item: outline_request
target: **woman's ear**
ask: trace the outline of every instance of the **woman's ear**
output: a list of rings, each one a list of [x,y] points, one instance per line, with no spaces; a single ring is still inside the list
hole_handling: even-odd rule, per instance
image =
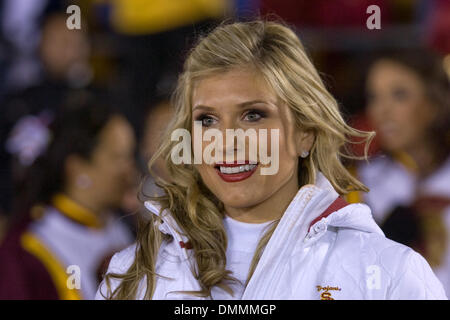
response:
[[[304,155],[306,152],[309,153],[314,143],[316,135],[315,134],[314,130],[310,129],[310,130],[303,131],[299,131],[297,135],[297,155],[303,157],[302,154]]]

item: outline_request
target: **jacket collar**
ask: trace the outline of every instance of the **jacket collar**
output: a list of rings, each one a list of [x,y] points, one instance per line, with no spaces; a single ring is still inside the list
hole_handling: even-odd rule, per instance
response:
[[[367,232],[372,232],[385,235],[373,219],[371,209],[366,205],[362,203],[352,203],[332,213],[325,218],[320,220],[328,226],[349,228]],[[327,199],[334,199],[328,204],[330,204],[340,196],[335,190],[327,178],[320,172],[318,172],[316,180],[315,186],[328,193]],[[313,215],[313,219],[310,223],[317,217]]]

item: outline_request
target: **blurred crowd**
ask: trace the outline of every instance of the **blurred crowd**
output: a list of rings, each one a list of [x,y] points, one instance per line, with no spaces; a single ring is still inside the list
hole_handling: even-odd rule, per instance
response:
[[[141,189],[145,195],[160,192],[148,175],[147,163],[156,150],[162,134],[173,114],[170,98],[187,52],[198,37],[225,20],[246,20],[261,16],[282,19],[295,28],[330,90],[340,103],[343,114],[351,125],[362,130],[375,130],[378,134],[369,149],[369,161],[347,161],[346,166],[370,189],[369,193],[350,192],[346,197],[348,202],[365,202],[371,207],[374,218],[388,237],[412,247],[427,259],[449,295],[450,289],[450,0],[317,0],[191,0],[177,1],[155,0],[2,0],[0,7],[0,298],[43,299],[92,299],[110,257],[133,242],[138,226],[136,215],[143,209],[137,196]],[[368,5],[377,4],[381,10],[381,30],[369,30],[366,25]],[[69,29],[67,8],[75,3],[81,10],[81,29]],[[356,141],[347,149],[354,154],[364,155],[363,147]],[[153,170],[157,175],[165,176],[164,162],[157,161]],[[74,287],[67,286],[67,274],[71,274]],[[78,287],[77,268],[82,271]]]

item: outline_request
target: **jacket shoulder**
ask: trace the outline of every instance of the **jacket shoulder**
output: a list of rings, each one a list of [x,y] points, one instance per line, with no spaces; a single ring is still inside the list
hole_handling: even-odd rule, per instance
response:
[[[111,298],[111,293],[115,291],[120,284],[120,279],[107,275],[118,274],[125,274],[134,262],[137,244],[135,243],[118,252],[113,255],[110,261],[106,272],[105,277],[100,284],[95,297],[96,300],[102,300]]]
[[[118,252],[113,255],[109,264],[107,273],[111,272],[120,273],[125,273],[129,268],[132,264],[134,262],[137,245],[138,244],[134,243],[133,244]]]
[[[447,299],[445,292],[442,285],[435,275],[428,263],[421,255],[412,249],[404,245],[389,239],[381,234],[356,230],[344,229],[338,230],[337,243],[341,249],[341,253],[347,253],[345,257],[354,262],[343,263],[341,267],[346,268],[358,264],[362,266],[361,273],[366,284],[368,280],[374,279],[373,275],[380,276],[380,286],[385,289],[385,299]],[[349,258],[350,251],[352,253]]]
[[[407,247],[404,260],[400,271],[396,278],[393,281],[390,291],[388,295],[388,299],[405,299],[448,300],[444,289],[442,285],[423,256],[412,249]]]

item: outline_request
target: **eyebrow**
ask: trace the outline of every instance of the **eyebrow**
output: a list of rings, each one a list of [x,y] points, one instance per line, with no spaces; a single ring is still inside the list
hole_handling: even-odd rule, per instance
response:
[[[241,108],[251,105],[259,103],[270,105],[271,104],[266,101],[262,100],[250,100],[252,101],[248,101],[241,103],[237,104],[237,106]],[[214,108],[209,106],[201,105],[197,105],[192,109],[193,111],[197,109],[212,110],[214,110]]]

